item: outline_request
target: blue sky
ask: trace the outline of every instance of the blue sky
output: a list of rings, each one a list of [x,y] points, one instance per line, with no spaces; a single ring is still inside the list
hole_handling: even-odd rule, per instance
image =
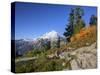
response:
[[[54,30],[61,34],[62,35],[65,30],[66,24],[68,23],[68,19],[70,11],[71,8],[75,8],[77,6],[69,5],[63,5],[47,4],[31,3],[29,3],[17,2],[15,8],[15,39],[32,39],[37,37],[47,32],[49,32],[53,30]],[[83,17],[84,20],[87,25],[88,25],[90,18],[90,17],[92,14],[97,15],[97,8],[95,7],[82,6],[84,7],[80,7],[84,10],[85,15]]]

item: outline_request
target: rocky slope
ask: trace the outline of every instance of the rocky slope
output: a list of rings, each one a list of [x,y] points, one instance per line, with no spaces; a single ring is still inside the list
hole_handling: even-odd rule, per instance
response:
[[[66,62],[69,62],[71,66],[72,71],[73,70],[82,69],[90,69],[98,67],[97,66],[97,55],[96,42],[94,43],[90,46],[80,48],[73,51],[65,52],[60,53],[59,56],[61,59],[66,59]]]

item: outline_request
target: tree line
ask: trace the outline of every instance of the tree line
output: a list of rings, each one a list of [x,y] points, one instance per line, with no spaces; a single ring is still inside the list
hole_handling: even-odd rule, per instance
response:
[[[63,34],[66,38],[67,39],[66,42],[70,42],[70,38],[75,34],[79,32],[80,30],[81,29],[86,26],[86,24],[83,18],[83,17],[85,14],[83,9],[79,7],[75,7],[77,8],[71,8],[68,19],[68,23],[66,25],[65,32]],[[89,23],[90,26],[95,25],[97,25],[97,18],[94,14],[92,15],[91,15]]]

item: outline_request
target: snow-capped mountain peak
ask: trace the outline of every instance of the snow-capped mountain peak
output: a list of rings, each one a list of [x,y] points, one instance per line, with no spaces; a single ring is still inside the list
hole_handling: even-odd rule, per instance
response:
[[[48,32],[44,34],[41,36],[40,37],[40,38],[45,39],[58,39],[59,35],[56,31],[52,30],[51,32]]]

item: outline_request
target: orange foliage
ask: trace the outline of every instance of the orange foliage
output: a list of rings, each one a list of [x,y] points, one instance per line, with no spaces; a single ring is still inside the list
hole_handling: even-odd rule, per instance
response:
[[[95,34],[96,34],[96,26],[94,25],[95,26],[90,26],[86,28],[82,28],[79,33],[76,34],[70,38],[71,42],[72,42],[84,39],[88,37],[90,36],[88,35]]]

